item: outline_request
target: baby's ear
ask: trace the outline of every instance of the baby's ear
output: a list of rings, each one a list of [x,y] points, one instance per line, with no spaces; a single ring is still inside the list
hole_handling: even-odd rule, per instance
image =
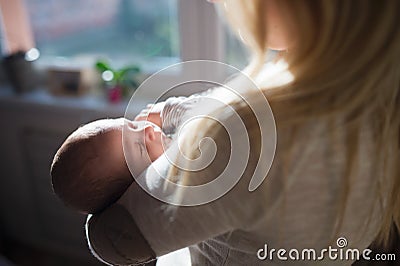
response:
[[[151,142],[155,140],[155,135],[154,128],[151,126],[147,126],[144,128],[145,136],[145,141],[147,142]]]

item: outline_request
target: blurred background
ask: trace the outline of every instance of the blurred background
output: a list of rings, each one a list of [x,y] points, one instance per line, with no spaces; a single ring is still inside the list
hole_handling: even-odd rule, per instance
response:
[[[67,209],[55,196],[51,188],[49,169],[56,150],[70,133],[81,125],[99,118],[123,116],[129,98],[142,81],[157,71],[171,64],[194,59],[210,59],[228,63],[240,68],[247,64],[247,56],[241,44],[219,20],[214,6],[206,1],[190,0],[86,0],[79,1],[62,0],[0,0],[0,43],[2,56],[0,70],[0,117],[2,126],[0,132],[0,265],[100,265],[91,255],[84,239],[84,223],[85,217]],[[164,74],[157,86],[163,86],[162,80],[172,80],[185,72]],[[181,94],[192,94],[197,88],[186,88]]]

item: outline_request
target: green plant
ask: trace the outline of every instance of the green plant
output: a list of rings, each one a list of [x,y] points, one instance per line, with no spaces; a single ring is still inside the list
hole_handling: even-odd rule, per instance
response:
[[[135,90],[139,86],[138,79],[138,75],[141,71],[140,67],[136,65],[131,65],[118,69],[112,68],[110,64],[104,60],[98,60],[95,66],[97,70],[101,75],[103,81],[107,87],[113,88],[118,87],[122,90],[123,96],[129,96],[131,92]]]

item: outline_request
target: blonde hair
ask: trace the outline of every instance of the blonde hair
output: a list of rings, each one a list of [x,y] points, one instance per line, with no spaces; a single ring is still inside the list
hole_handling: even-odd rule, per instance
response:
[[[383,215],[377,239],[386,243],[393,223],[400,230],[400,173],[399,169],[400,131],[400,36],[399,32],[400,18],[400,2],[395,0],[376,1],[372,0],[340,0],[330,1],[300,0],[294,1],[280,0],[276,2],[285,18],[291,21],[298,34],[295,47],[287,52],[283,56],[294,79],[290,84],[273,88],[263,89],[275,114],[277,128],[287,124],[293,124],[312,118],[334,119],[338,115],[344,116],[347,141],[346,151],[347,155],[341,196],[338,205],[336,232],[340,228],[344,214],[349,190],[351,185],[351,177],[357,170],[359,135],[362,125],[362,118],[368,116],[373,126],[375,139],[374,147],[375,161],[375,178],[376,195],[372,195],[381,205]],[[249,68],[252,76],[256,77],[264,62],[268,48],[268,35],[265,17],[268,0],[227,0],[221,5],[232,28],[244,38],[253,53],[253,60]],[[208,126],[207,135],[214,135],[217,139],[220,130]],[[187,148],[193,150],[192,144],[197,141],[188,140]],[[257,121],[253,120],[248,122],[257,128]]]

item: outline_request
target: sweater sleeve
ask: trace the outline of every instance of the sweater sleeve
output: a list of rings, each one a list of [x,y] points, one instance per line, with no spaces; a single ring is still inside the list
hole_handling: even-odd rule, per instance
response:
[[[207,239],[239,229],[244,229],[258,216],[257,208],[264,193],[259,190],[249,192],[248,188],[250,179],[255,168],[259,154],[260,131],[250,130],[248,136],[236,128],[239,124],[226,115],[223,119],[226,125],[234,125],[231,133],[224,131],[224,127],[216,124],[216,130],[221,133],[216,136],[214,131],[205,134],[204,139],[213,138],[215,143],[204,141],[201,146],[201,153],[205,155],[199,161],[213,158],[212,162],[205,167],[194,170],[186,169],[173,164],[183,157],[177,147],[178,140],[174,141],[169,149],[136,179],[116,204],[122,207],[129,215],[141,234],[137,234],[132,230],[115,230],[114,234],[121,232],[126,239],[141,239],[141,235],[157,257],[168,253],[197,243]],[[127,264],[140,258],[147,259],[146,254],[141,255],[124,246],[111,243],[107,247],[114,250],[111,254],[123,254]],[[199,193],[194,193],[192,189],[180,189],[177,185],[193,188],[211,184]],[[246,138],[250,146],[248,161],[245,155]],[[123,236],[113,235],[108,241],[119,240]],[[90,230],[87,229],[89,239],[108,239],[90,236]],[[236,150],[229,143],[234,140],[238,146]],[[101,257],[106,251],[96,251],[97,256]],[[208,155],[215,148],[217,149],[214,157]],[[183,134],[180,141],[188,141],[187,137]],[[248,117],[243,117],[243,121],[250,121]],[[93,242],[91,246],[97,246]],[[120,218],[115,216],[115,220]]]

